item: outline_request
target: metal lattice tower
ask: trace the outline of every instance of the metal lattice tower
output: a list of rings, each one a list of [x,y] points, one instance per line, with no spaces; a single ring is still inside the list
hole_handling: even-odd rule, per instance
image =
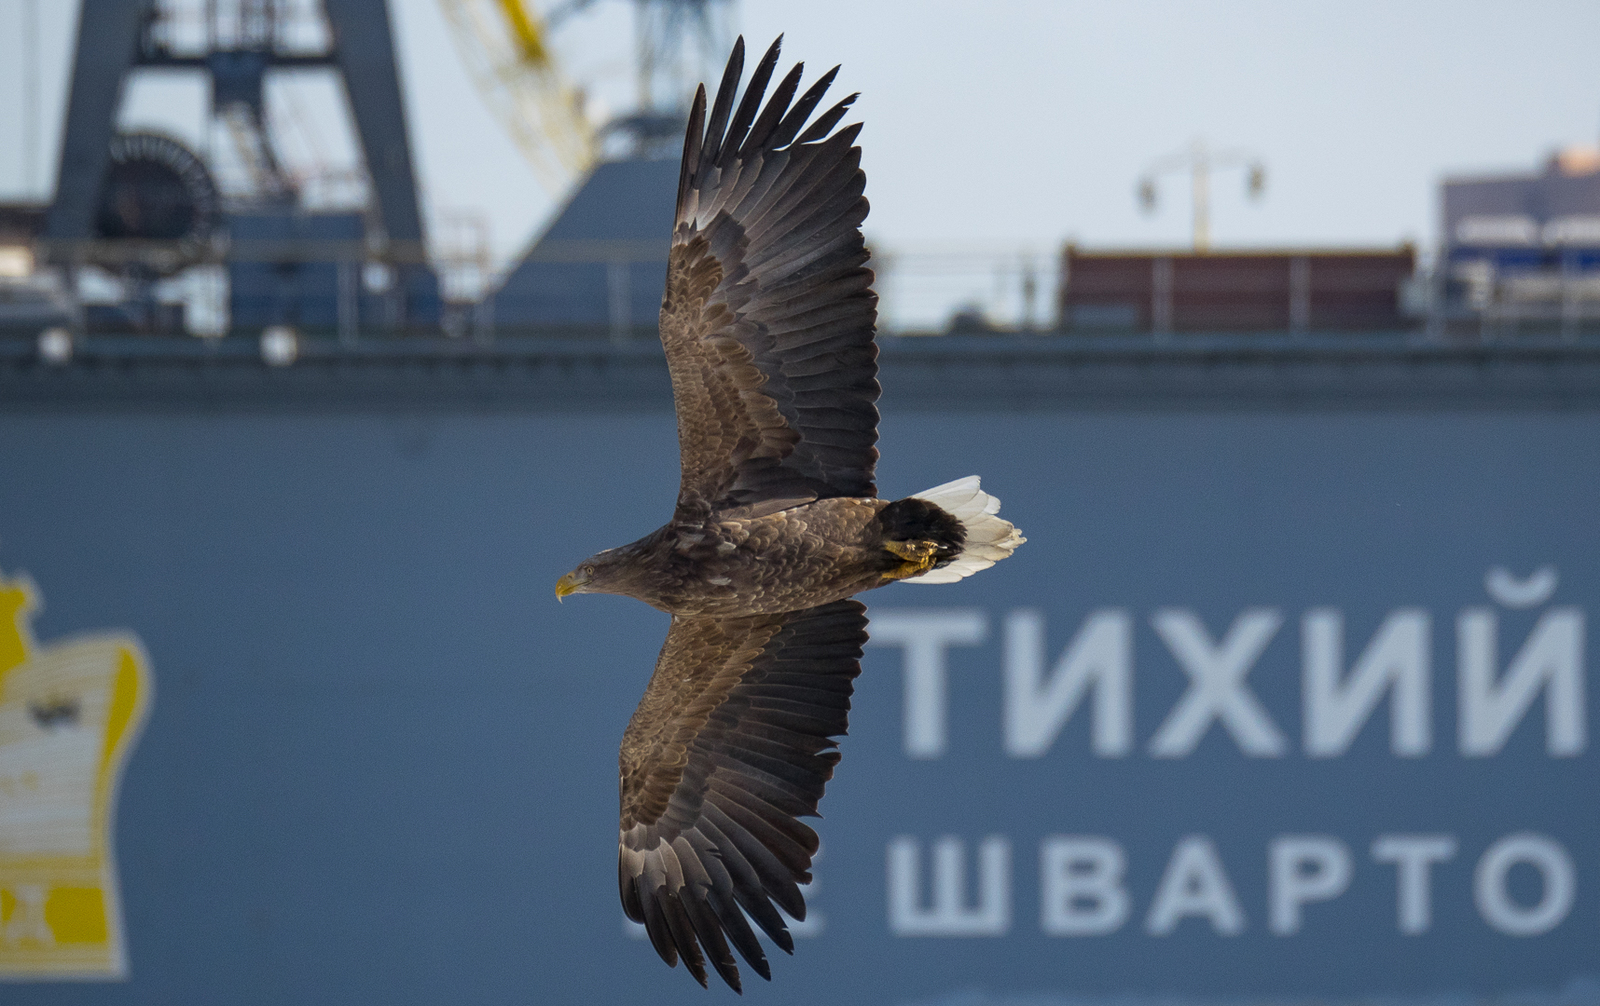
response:
[[[56,193],[44,235],[58,251],[94,237],[94,218],[125,82],[139,68],[191,69],[208,75],[212,84],[212,116],[227,129],[264,202],[291,201],[294,192],[277,159],[263,115],[263,80],[273,69],[331,68],[342,76],[373,191],[375,218],[381,224],[383,241],[399,259],[421,261],[423,229],[386,0],[323,0],[310,8],[326,19],[325,45],[309,48],[286,32],[291,10],[303,13],[307,5],[278,0],[206,0],[204,41],[180,40],[168,9],[154,0],[83,0]]]
[[[234,324],[316,326],[337,298],[341,338],[363,327],[399,332],[438,324],[438,281],[428,260],[387,0],[83,0],[55,195],[40,244],[49,259],[69,271],[89,263],[112,269],[134,284],[131,298],[153,306],[149,280],[194,265],[226,263]],[[275,70],[327,69],[340,77],[362,154],[367,193],[365,211],[341,220],[306,209],[274,146],[265,108],[264,83]],[[211,101],[208,136],[225,136],[198,159],[179,142],[162,134],[119,134],[115,125],[129,77],[141,69],[191,71],[209,78]],[[244,181],[217,212],[210,177],[227,152]],[[380,268],[381,303],[356,291],[353,276],[367,265]],[[205,215],[215,223],[179,241],[177,233]],[[171,327],[142,321],[140,329]],[[195,191],[211,191],[196,203]]]

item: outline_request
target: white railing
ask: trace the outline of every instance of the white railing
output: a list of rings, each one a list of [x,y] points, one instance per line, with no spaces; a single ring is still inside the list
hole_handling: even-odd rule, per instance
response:
[[[1046,330],[1056,326],[1058,255],[1057,251],[975,243],[970,245],[928,245],[874,246],[871,266],[877,274],[876,288],[879,295],[880,329],[892,333],[925,333]]]

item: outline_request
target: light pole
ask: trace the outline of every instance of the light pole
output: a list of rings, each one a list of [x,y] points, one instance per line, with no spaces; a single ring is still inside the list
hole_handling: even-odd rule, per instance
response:
[[[1157,202],[1156,177],[1177,170],[1186,170],[1190,173],[1193,220],[1193,244],[1195,252],[1204,252],[1210,249],[1210,176],[1213,171],[1234,167],[1243,167],[1246,171],[1246,194],[1254,200],[1264,193],[1266,181],[1265,167],[1259,158],[1248,151],[1240,149],[1210,151],[1202,138],[1198,137],[1186,148],[1153,162],[1140,177],[1137,188],[1137,197],[1144,212],[1153,212]]]

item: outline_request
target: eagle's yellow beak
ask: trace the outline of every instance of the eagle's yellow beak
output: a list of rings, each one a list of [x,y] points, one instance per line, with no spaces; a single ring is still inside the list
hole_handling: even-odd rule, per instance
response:
[[[556,583],[555,591],[558,601],[578,591],[587,581],[587,577],[582,577],[576,571],[563,575]]]

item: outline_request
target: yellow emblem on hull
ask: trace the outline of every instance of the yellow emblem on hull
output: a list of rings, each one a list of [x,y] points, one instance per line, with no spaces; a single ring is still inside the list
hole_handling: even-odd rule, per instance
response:
[[[39,647],[31,637],[30,618],[38,596],[27,579],[0,580],[0,980],[120,979],[127,970],[112,834],[115,799],[121,772],[145,718],[153,690],[140,641],[128,634],[94,634]]]

